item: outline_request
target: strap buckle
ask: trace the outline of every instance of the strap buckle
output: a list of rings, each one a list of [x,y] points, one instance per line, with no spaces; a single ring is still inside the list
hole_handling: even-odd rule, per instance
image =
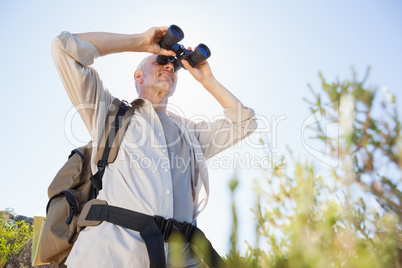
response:
[[[189,242],[191,238],[192,231],[194,226],[190,223],[184,222],[175,221],[177,220],[170,218],[171,219],[166,219],[162,217],[156,215],[155,219],[160,222],[159,229],[165,242],[169,240],[171,234],[174,233],[179,233],[183,238],[185,242]]]
[[[120,122],[118,121],[120,120],[116,120],[110,123],[110,127],[114,129],[118,129],[122,127],[122,123]]]
[[[105,166],[107,165],[107,161],[105,160],[101,160],[103,159],[99,160],[97,164],[98,170],[104,170]]]
[[[120,107],[126,110],[128,110],[130,106],[128,102],[126,100],[122,100],[120,103]]]
[[[164,241],[168,241],[169,238],[172,231],[173,227],[174,220],[172,219],[164,220],[166,219],[162,220],[161,230],[162,236],[164,240]]]

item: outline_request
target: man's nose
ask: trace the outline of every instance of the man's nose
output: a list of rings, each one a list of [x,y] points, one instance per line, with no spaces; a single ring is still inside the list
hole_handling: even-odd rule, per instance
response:
[[[164,67],[165,69],[170,70],[173,72],[174,72],[174,66],[172,62],[171,61],[167,61],[169,62],[165,64]]]

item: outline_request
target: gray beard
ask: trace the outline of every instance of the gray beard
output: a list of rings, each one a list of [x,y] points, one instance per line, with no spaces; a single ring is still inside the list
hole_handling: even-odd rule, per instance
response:
[[[158,95],[170,96],[171,88],[171,86],[165,83],[160,83],[156,84],[153,84],[151,87],[151,91],[157,94]]]

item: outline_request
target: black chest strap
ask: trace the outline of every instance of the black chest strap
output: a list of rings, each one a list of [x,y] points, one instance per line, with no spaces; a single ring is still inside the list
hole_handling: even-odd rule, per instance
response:
[[[93,226],[105,221],[139,232],[146,245],[149,257],[151,268],[158,268],[167,267],[166,263],[164,247],[164,242],[169,241],[170,235],[174,233],[181,235],[185,242],[189,242],[191,246],[196,248],[198,253],[200,253],[203,260],[209,267],[217,268],[226,267],[226,264],[200,229],[190,223],[184,222],[179,222],[173,219],[166,219],[160,216],[152,216],[118,207],[107,205],[105,201],[98,200],[94,200],[87,203],[81,214],[78,225],[82,226]]]

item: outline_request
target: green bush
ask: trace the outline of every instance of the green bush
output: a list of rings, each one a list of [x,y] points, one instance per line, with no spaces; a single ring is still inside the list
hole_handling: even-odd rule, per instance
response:
[[[0,211],[0,267],[5,267],[10,261],[15,263],[15,261],[23,249],[26,242],[33,234],[33,228],[27,225],[24,221],[19,221],[15,222],[10,218],[14,213],[9,210],[4,211]],[[18,265],[15,267],[23,267],[25,266]]]
[[[314,99],[308,102],[312,113],[319,112],[328,116],[326,118],[338,119],[339,135],[329,135],[325,131],[325,126],[320,123],[316,125],[315,138],[327,145],[327,152],[337,164],[333,168],[320,162],[315,164],[307,160],[291,159],[284,165],[263,171],[263,178],[256,180],[257,204],[252,208],[257,224],[257,246],[249,247],[244,257],[240,257],[235,245],[232,241],[232,249],[227,259],[231,267],[401,267],[401,237],[402,195],[400,190],[401,178],[402,145],[401,130],[394,98],[386,89],[381,92],[377,90],[365,87],[365,80],[357,81],[355,73],[351,81],[328,83],[321,74],[322,90],[319,94],[313,91]]]

